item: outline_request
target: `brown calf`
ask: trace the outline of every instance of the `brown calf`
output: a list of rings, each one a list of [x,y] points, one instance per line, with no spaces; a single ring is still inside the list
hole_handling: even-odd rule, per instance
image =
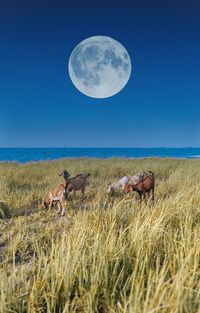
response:
[[[65,212],[66,206],[66,189],[64,184],[59,184],[54,188],[50,190],[44,202],[44,206],[50,210],[48,211],[50,211],[54,202],[56,202],[58,207],[58,209],[61,214],[61,216],[63,216]]]

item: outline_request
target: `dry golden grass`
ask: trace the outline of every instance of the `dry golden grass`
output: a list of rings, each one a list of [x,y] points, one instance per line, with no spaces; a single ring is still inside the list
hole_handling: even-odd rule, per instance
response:
[[[25,164],[0,164],[0,245],[0,312],[67,312],[88,312],[113,313],[117,312],[140,313],[189,313],[200,312],[200,161],[194,160],[153,159],[135,160],[111,159],[107,160],[70,159],[57,161]],[[60,181],[58,174],[61,169],[67,169],[72,175],[82,171],[91,173],[85,199],[78,195],[70,198],[66,217],[60,218],[55,207],[49,214],[41,207],[42,200],[49,189]],[[134,194],[124,195],[119,192],[117,196],[111,199],[105,193],[107,182],[116,180],[127,173],[133,174],[139,170],[152,170],[156,176],[156,198],[154,206],[151,202],[139,204]]]

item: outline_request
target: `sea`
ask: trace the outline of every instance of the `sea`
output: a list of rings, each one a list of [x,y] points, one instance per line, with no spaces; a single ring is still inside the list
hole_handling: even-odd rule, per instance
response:
[[[17,162],[21,163],[42,161],[47,160],[53,160],[67,158],[114,158],[112,157],[121,158],[170,158],[193,159],[200,158],[200,148],[166,148],[160,147],[162,148],[0,148],[0,162]]]

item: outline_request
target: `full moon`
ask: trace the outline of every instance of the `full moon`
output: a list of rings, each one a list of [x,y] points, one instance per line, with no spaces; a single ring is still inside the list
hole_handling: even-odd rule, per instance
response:
[[[75,87],[81,92],[89,97],[100,98],[105,98],[113,96],[124,88],[130,78],[131,72],[131,60],[127,51],[121,43],[107,36],[93,36],[81,41],[73,50],[69,59],[68,69],[70,77]]]

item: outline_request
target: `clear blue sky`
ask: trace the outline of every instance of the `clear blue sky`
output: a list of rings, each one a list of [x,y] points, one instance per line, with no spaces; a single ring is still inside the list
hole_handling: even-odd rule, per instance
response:
[[[60,1],[27,0],[11,1],[2,0],[0,6],[0,146],[21,147],[33,146],[64,147],[148,147],[169,146],[173,147],[200,146],[200,5],[199,1],[155,0],[117,1],[113,0],[89,1]],[[113,97],[105,99],[90,98],[82,94],[72,85],[67,72],[68,59],[73,47],[88,36],[103,35],[112,37],[125,45],[132,59],[133,72],[130,80],[124,90]]]

